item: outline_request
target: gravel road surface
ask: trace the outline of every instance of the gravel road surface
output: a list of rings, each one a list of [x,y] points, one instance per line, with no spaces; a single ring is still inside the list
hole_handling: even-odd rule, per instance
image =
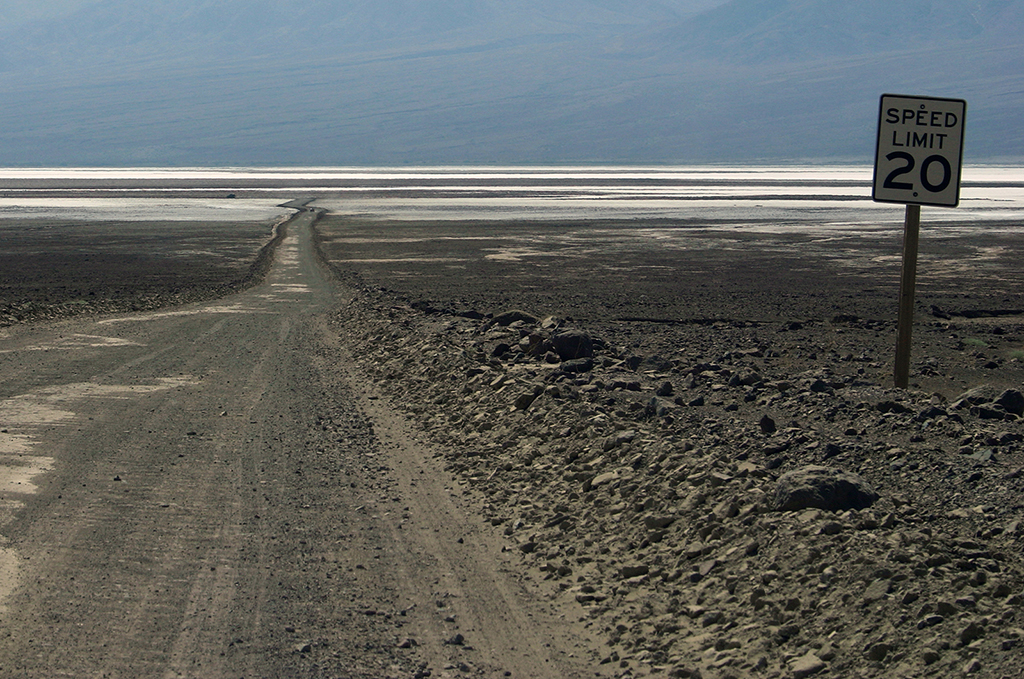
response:
[[[317,263],[309,233],[318,213],[304,208],[288,225],[271,270],[261,285],[217,301],[142,314],[77,319],[2,329],[0,352],[0,677],[234,677],[595,676],[582,643],[567,637],[572,628],[520,586],[495,534],[474,511],[472,501],[442,472],[440,458],[360,375],[326,318],[348,295]]]

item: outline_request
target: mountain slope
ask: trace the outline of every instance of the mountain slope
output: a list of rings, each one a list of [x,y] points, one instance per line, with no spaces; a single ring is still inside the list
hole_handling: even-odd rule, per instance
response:
[[[67,16],[30,22],[7,31],[0,46],[8,64],[34,59],[38,65],[50,60],[66,62],[83,56],[114,64],[130,56],[190,53],[199,62],[214,58],[273,53],[283,56],[298,46],[300,51],[310,48],[333,54],[378,48],[421,47],[458,41],[473,43],[521,38],[529,35],[566,33],[589,39],[627,28],[681,17],[679,6],[653,1],[634,3],[618,0],[507,0],[447,0],[443,3],[414,0],[351,0],[341,3],[330,0],[308,0],[288,6],[272,0],[149,0],[143,4],[124,0],[95,0]]]
[[[940,0],[909,0],[898,7],[871,0],[851,6],[817,0],[733,0],[707,7],[714,0],[665,0],[636,3],[619,0],[455,0],[444,5],[407,0],[304,1],[285,11],[272,0],[154,0],[125,14],[126,0],[94,0],[72,15],[25,23],[0,37],[0,164],[134,164],[692,162],[824,158],[870,161],[878,96],[885,91],[964,97],[969,101],[967,159],[1024,155],[1018,115],[1024,101],[1024,0],[986,0],[983,4]]]
[[[693,19],[664,30],[659,36],[667,43],[675,43],[687,54],[744,62],[772,60],[792,61],[898,51],[976,38],[986,30],[979,20],[979,3],[957,0],[860,0],[855,3],[838,3],[831,0],[732,0]]]

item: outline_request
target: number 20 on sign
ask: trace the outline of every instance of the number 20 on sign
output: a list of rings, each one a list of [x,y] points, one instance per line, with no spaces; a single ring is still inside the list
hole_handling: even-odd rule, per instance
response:
[[[957,207],[959,199],[966,104],[965,100],[883,94],[880,103],[873,189],[872,197],[876,201],[920,205]]]

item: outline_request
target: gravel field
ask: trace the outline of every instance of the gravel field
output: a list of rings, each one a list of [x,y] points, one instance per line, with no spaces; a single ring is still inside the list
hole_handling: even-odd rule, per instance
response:
[[[405,221],[325,214],[315,225],[320,256],[346,291],[326,320],[359,372],[343,382],[377,390],[421,432],[466,498],[475,526],[501,542],[506,565],[520,585],[547,601],[565,628],[591,644],[578,659],[600,676],[743,677],[1017,677],[1024,658],[1024,524],[1024,250],[1011,223],[994,223],[982,233],[951,221],[923,233],[910,391],[891,389],[900,242],[893,228],[818,232],[767,222],[758,230],[680,220]],[[0,254],[0,324],[11,326],[68,315],[149,309],[223,295],[256,281],[268,265],[274,223],[151,226],[7,224]],[[433,668],[435,676],[490,675],[457,662]],[[330,371],[330,349],[321,347],[319,361]]]
[[[891,389],[900,242],[898,233],[742,233],[722,225],[620,222],[389,222],[328,216],[318,224],[324,256],[339,275],[361,293],[335,317],[363,366],[438,443],[453,474],[477,492],[482,512],[521,560],[520,576],[564,608],[565,616],[603,645],[597,666],[618,676],[733,677],[879,677],[1018,676],[1022,659],[1024,567],[1021,557],[1024,446],[1024,330],[1021,245],[1008,224],[983,236],[953,224],[922,239],[911,390]]]

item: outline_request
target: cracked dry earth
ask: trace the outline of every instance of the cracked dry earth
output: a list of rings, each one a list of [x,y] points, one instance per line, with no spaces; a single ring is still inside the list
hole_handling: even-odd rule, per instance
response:
[[[784,289],[762,274],[771,262],[755,258],[752,274],[717,278],[714,258],[682,257],[677,269],[703,277],[706,287],[663,280],[667,293],[656,299],[651,280],[593,280],[585,296],[557,281],[587,276],[569,262],[555,272],[532,259],[512,268],[460,251],[463,273],[447,277],[378,241],[373,259],[353,250],[365,234],[357,219],[319,224],[325,257],[361,290],[333,321],[375,383],[424,428],[520,565],[519,577],[599,643],[594,668],[611,677],[1019,677],[1024,663],[1024,561],[1021,553],[1024,506],[1024,367],[1020,362],[1024,328],[1013,258],[1002,260],[1001,280],[965,280],[959,298],[950,279],[921,290],[911,391],[890,389],[894,323],[883,316],[889,295],[877,278],[849,276],[843,285],[793,287],[799,271],[822,267],[814,257],[782,274]],[[840,483],[800,495],[782,495],[793,479],[822,467],[857,484],[856,493]],[[425,225],[387,225],[421,244],[419,254],[431,248]],[[780,307],[766,312],[743,299],[775,299]],[[786,265],[800,261],[796,248],[788,250]],[[638,303],[622,306],[632,292]]]

